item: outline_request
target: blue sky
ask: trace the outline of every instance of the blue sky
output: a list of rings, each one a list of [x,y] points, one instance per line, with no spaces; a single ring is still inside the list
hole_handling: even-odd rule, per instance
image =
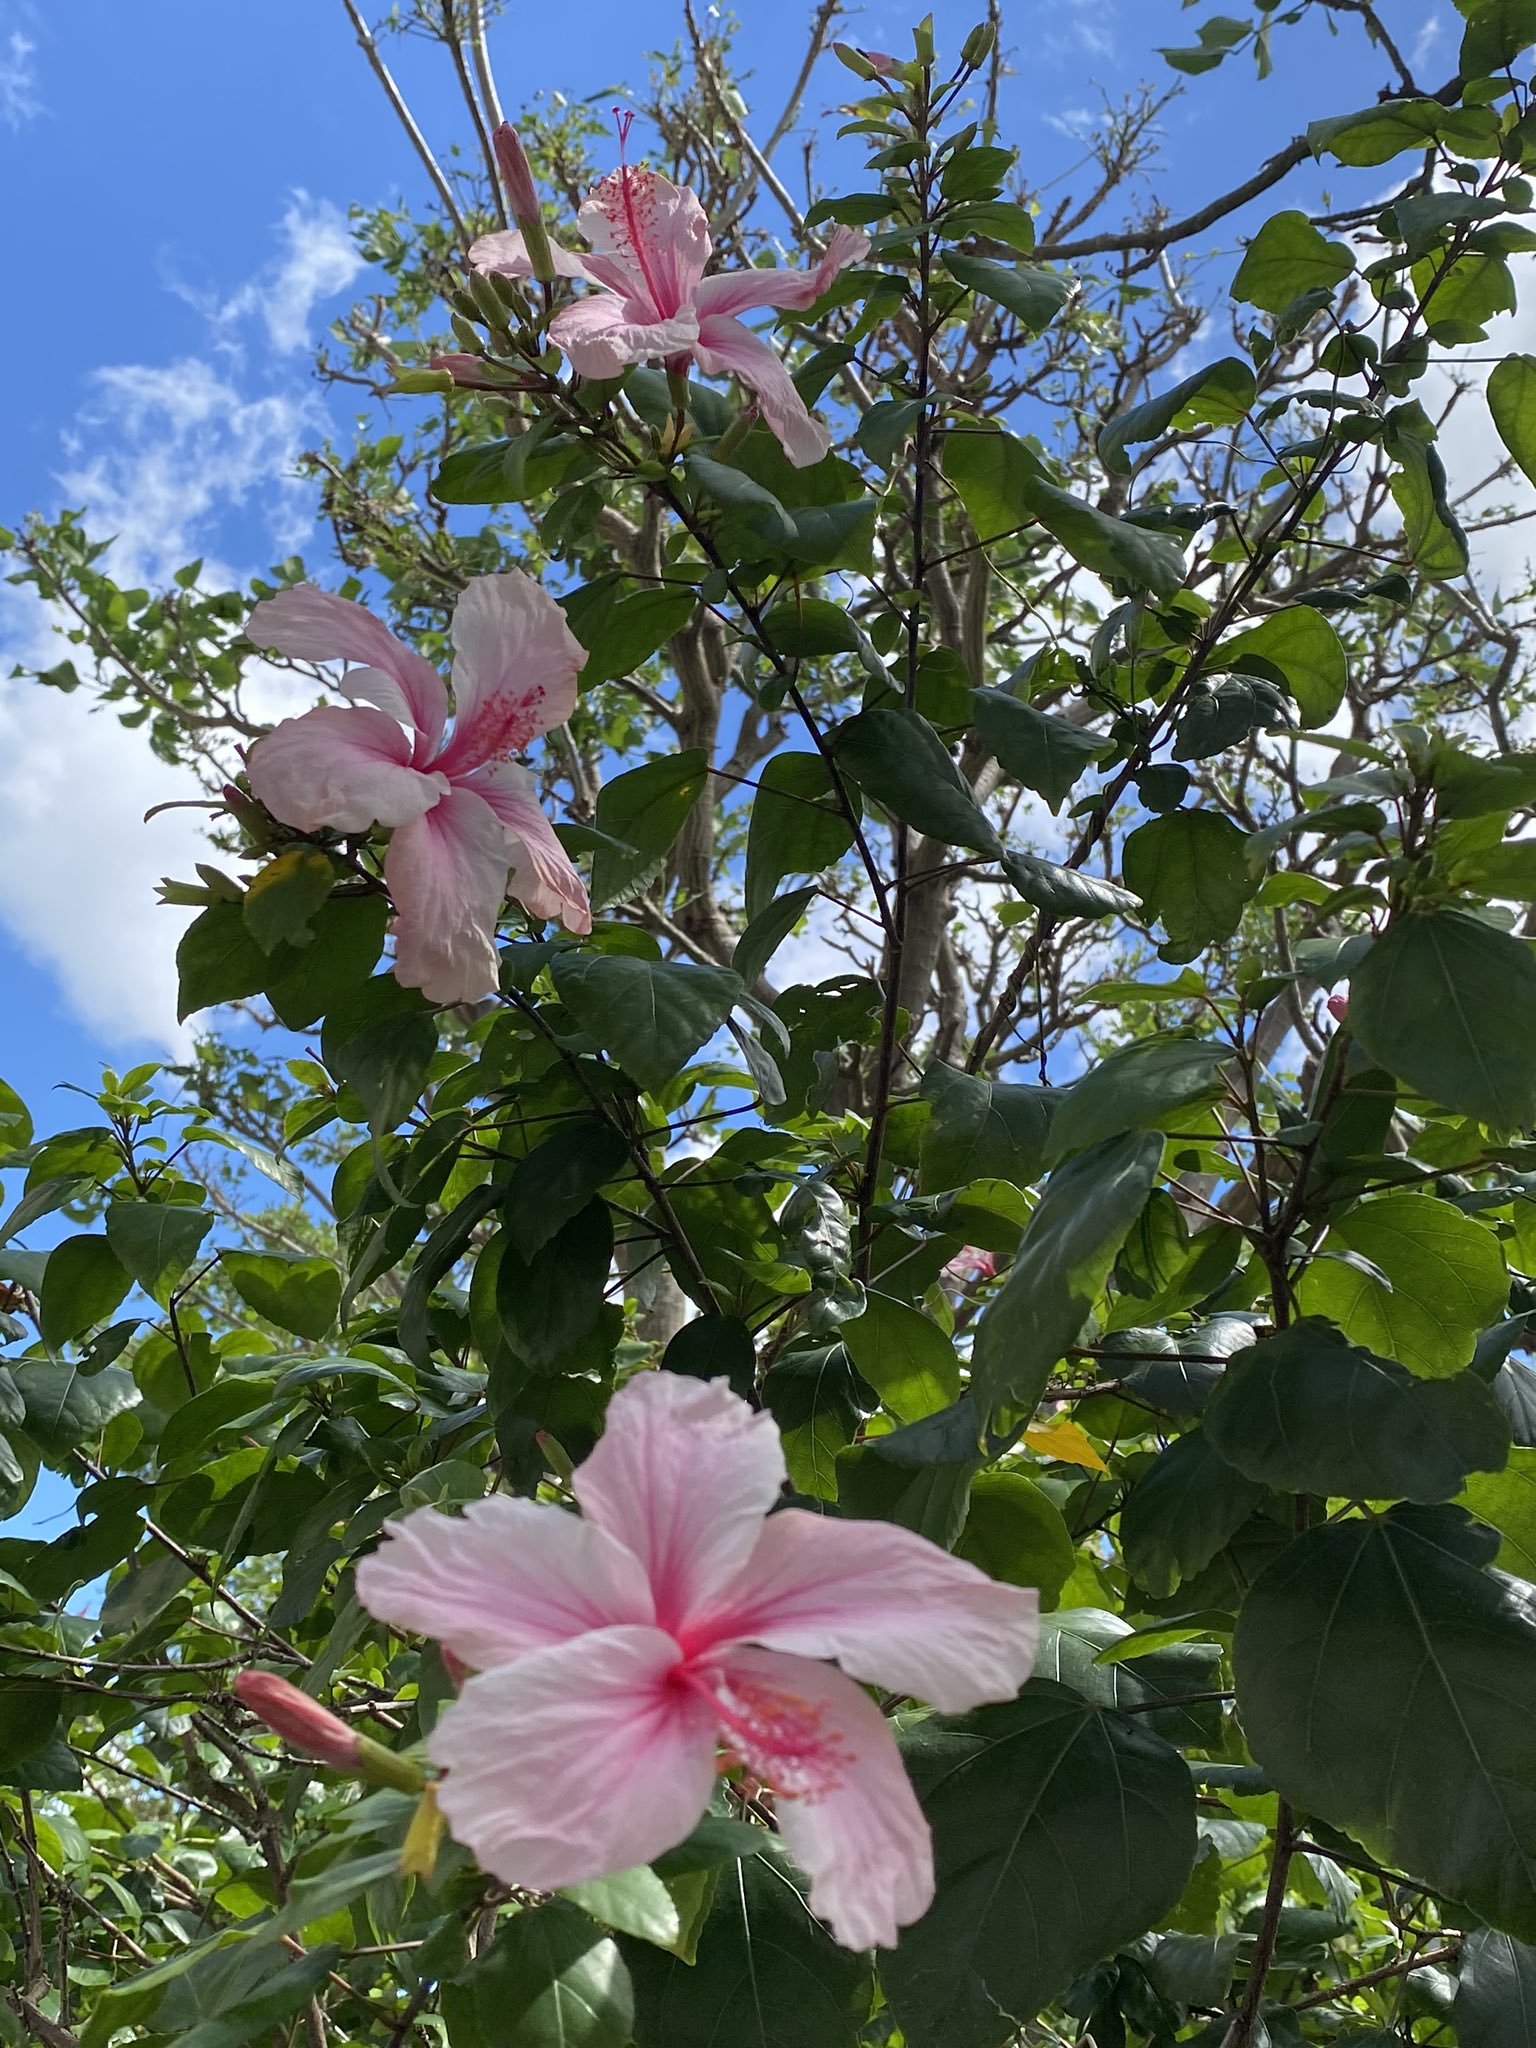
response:
[[[346,206],[421,196],[421,175],[354,42],[339,0],[263,0],[261,7],[174,0],[128,9],[117,0],[0,0],[0,170],[11,193],[29,195],[8,220],[7,268],[19,316],[0,328],[0,384],[10,400],[0,465],[0,524],[32,507],[87,502],[97,531],[117,533],[124,571],[150,581],[197,554],[247,575],[312,534],[304,493],[286,476],[296,452],[325,428],[325,404],[308,371],[308,348],[364,279],[345,235]],[[171,1040],[174,918],[152,904],[158,874],[188,871],[197,849],[188,813],[141,826],[147,804],[188,791],[131,736],[68,700],[0,681],[0,1068],[34,1103],[59,1079],[91,1080],[102,1058],[124,1063]],[[1033,174],[1053,178],[1082,153],[1073,132],[1083,110],[1143,79],[1171,83],[1154,45],[1189,40],[1200,17],[1169,0],[1017,0],[1004,25],[1016,68],[1007,85],[1004,128]],[[1176,209],[1209,196],[1213,161],[1240,178],[1311,116],[1368,102],[1387,73],[1361,41],[1309,26],[1278,38],[1276,76],[1259,86],[1246,59],[1196,81],[1168,112],[1161,190]],[[535,94],[602,95],[644,75],[646,51],[671,42],[680,24],[671,0],[591,0],[578,11],[513,5],[490,37],[508,110]],[[783,27],[810,9],[746,0],[741,41],[753,107],[774,116],[802,44]],[[407,40],[386,48],[429,136],[441,151],[462,131],[447,66],[430,46]],[[1386,18],[1435,80],[1452,66],[1449,0],[1386,0]],[[912,11],[874,0],[842,32],[869,47],[907,48]],[[41,629],[35,609],[0,592],[0,671]],[[825,59],[806,102],[811,119],[847,95],[848,75]],[[953,49],[978,10],[973,0],[937,6],[939,40]],[[1308,168],[1293,183],[1299,199],[1316,198],[1323,174]]]

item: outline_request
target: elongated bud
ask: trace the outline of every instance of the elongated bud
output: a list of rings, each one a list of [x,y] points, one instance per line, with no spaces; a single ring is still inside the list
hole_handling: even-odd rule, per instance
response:
[[[279,1675],[246,1670],[236,1679],[234,1690],[241,1703],[290,1745],[339,1770],[357,1774],[361,1766],[361,1738],[332,1712]]]
[[[552,282],[557,275],[541,213],[540,204],[530,165],[517,132],[509,123],[503,122],[494,133],[493,145],[510,211],[522,232],[533,275],[541,282]]]
[[[977,26],[966,37],[961,51],[962,62],[971,70],[977,69],[985,62],[991,51],[995,38],[995,29],[991,21]]]
[[[362,1778],[375,1785],[420,1794],[427,1784],[426,1774],[417,1764],[348,1727],[339,1717],[277,1674],[247,1671],[236,1679],[234,1691],[243,1704],[288,1744],[332,1768]]]

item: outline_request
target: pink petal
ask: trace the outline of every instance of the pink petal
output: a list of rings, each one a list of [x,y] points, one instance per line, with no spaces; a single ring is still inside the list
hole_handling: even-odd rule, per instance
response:
[[[648,1862],[687,1837],[705,1810],[715,1781],[715,1721],[708,1702],[675,1681],[678,1645],[657,1629],[628,1626],[601,1629],[537,1651],[473,1677],[438,1722],[428,1747],[433,1761],[447,1773],[436,1786],[439,1805],[455,1838],[472,1850],[482,1868],[507,1883],[544,1890],[580,1883]]]
[[[862,260],[870,250],[869,238],[860,231],[840,224],[833,232],[824,255],[811,270],[803,271],[782,267],[748,267],[703,278],[692,295],[700,318],[731,316],[759,306],[799,310],[813,304],[846,266]]]
[[[783,363],[776,352],[735,319],[712,314],[702,320],[694,356],[701,369],[711,375],[735,374],[755,393],[765,421],[781,443],[792,464],[802,468],[818,462],[829,450],[832,442],[826,428],[810,414]]]
[[[566,721],[576,702],[578,674],[587,657],[556,601],[520,570],[474,578],[460,595],[453,614],[455,724],[451,739],[432,765],[455,779],[490,761],[506,759],[525,750],[535,737]]]
[[[629,277],[618,287],[646,300],[651,318],[668,320],[688,304],[713,250],[707,218],[696,194],[643,167],[622,166],[600,181],[588,194],[578,214],[581,231],[597,256],[612,259]]]
[[[758,1650],[734,1650],[711,1664],[723,1742],[775,1792],[775,1812],[784,1845],[811,1879],[810,1904],[843,1946],[855,1950],[896,1945],[898,1929],[922,1917],[934,1897],[932,1840],[888,1723],[865,1693],[829,1665]]]
[[[399,1630],[428,1635],[473,1670],[501,1664],[534,1650],[617,1624],[650,1624],[654,1606],[639,1562],[602,1530],[559,1508],[494,1494],[469,1506],[461,1518],[423,1507],[388,1525],[383,1544],[356,1566],[357,1594],[368,1612]]]
[[[707,1382],[662,1371],[643,1371],[630,1380],[609,1402],[603,1436],[576,1474],[572,1487],[584,1514],[641,1558],[653,1590],[658,1625],[686,1635],[691,1614],[718,1596],[745,1567],[786,1474],[777,1428],[768,1414],[754,1411],[719,1379]]]
[[[767,1521],[749,1564],[712,1611],[694,1617],[694,1637],[748,1641],[810,1657],[834,1658],[854,1678],[927,1701],[947,1712],[965,1711],[984,1702],[1011,1700],[1031,1673],[1038,1631],[1038,1597],[1034,1591],[1002,1585],[913,1532],[881,1521],[848,1521],[787,1508]]]
[[[501,763],[478,772],[460,785],[474,791],[494,810],[506,829],[511,872],[506,892],[536,917],[559,920],[569,931],[583,935],[591,930],[591,908],[585,887],[539,804],[537,785],[531,772],[517,763]]]
[[[523,278],[533,275],[522,230],[505,230],[486,234],[471,244],[469,261],[476,269]],[[586,263],[580,255],[562,248],[551,239],[550,248],[557,274],[575,279],[586,279],[588,275]]]
[[[246,764],[252,791],[273,816],[302,831],[366,832],[375,824],[403,827],[436,806],[447,786],[444,777],[420,772],[410,765],[412,746],[396,720],[384,711],[364,706],[342,707],[331,704],[281,722],[250,749]]]
[[[644,305],[608,292],[585,297],[561,312],[550,324],[549,335],[580,375],[591,378],[619,377],[631,364],[688,353],[698,336],[698,323],[690,306],[674,317],[652,321]]]
[[[494,943],[496,921],[507,892],[508,851],[502,822],[484,801],[468,789],[452,788],[431,811],[395,832],[386,855],[384,876],[397,912],[394,972],[403,986],[419,988],[434,1003],[462,1003],[481,999],[498,987],[499,975]]]
[[[348,694],[360,695],[423,735],[428,754],[439,743],[446,719],[447,697],[441,678],[426,659],[404,643],[360,605],[308,583],[281,591],[256,605],[247,624],[247,635],[255,644],[300,659],[324,662],[343,660],[363,665],[371,672],[365,683],[358,677],[344,679],[341,686]]]

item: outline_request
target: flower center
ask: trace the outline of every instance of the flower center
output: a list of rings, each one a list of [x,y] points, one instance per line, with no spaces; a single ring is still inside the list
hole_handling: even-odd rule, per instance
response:
[[[475,757],[484,762],[511,759],[523,752],[543,728],[539,721],[539,710],[546,693],[542,686],[526,692],[498,691],[487,697],[475,715],[470,739]]]
[[[779,1795],[812,1801],[838,1788],[845,1768],[854,1760],[834,1729],[826,1726],[826,1707],[743,1671],[685,1665],[678,1672],[683,1684],[709,1702],[717,1717],[722,1744],[732,1758]]]
[[[614,108],[621,160],[620,167],[601,181],[592,195],[611,228],[620,251],[629,255],[637,265],[651,299],[653,311],[658,318],[666,319],[678,310],[677,303],[668,303],[650,259],[650,236],[655,227],[658,213],[656,173],[642,167],[631,167],[622,159],[634,113]]]

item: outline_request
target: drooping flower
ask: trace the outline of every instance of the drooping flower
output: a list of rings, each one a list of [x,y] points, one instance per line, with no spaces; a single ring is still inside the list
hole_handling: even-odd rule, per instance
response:
[[[516,570],[472,580],[457,602],[452,623],[455,722],[448,727],[448,694],[436,670],[360,605],[307,584],[284,590],[255,606],[246,632],[256,644],[304,660],[353,662],[337,686],[359,704],[320,707],[282,722],[253,746],[246,762],[252,791],[273,816],[301,830],[361,833],[376,825],[393,828],[383,870],[395,908],[395,974],[440,1004],[476,1000],[494,989],[498,980],[494,938],[497,915],[509,893],[532,913],[584,934],[592,924],[586,891],[539,804],[535,777],[512,757],[570,716],[585,655],[556,603],[528,577]]]
[[[656,359],[677,370],[694,363],[709,376],[736,374],[755,395],[764,418],[796,467],[819,462],[831,446],[828,430],[810,414],[778,354],[744,325],[738,315],[753,308],[804,309],[823,293],[843,268],[864,258],[870,247],[867,235],[846,226],[836,227],[819,262],[809,271],[752,267],[705,277],[713,246],[705,211],[695,193],[644,167],[622,164],[593,188],[579,210],[579,225],[592,253],[582,256],[550,244],[558,274],[600,287],[556,316],[548,332],[579,375],[600,379],[620,376],[632,364]],[[470,249],[476,267],[523,278],[534,273],[524,234],[517,230],[484,235]]]
[[[888,1946],[932,1901],[932,1842],[887,1721],[860,1683],[923,1699],[948,1712],[1012,1698],[1032,1668],[1037,1629],[1037,1595],[1002,1585],[903,1527],[772,1508],[787,1473],[775,1423],[715,1381],[657,1372],[637,1374],[611,1401],[604,1434],[572,1483],[582,1514],[494,1494],[455,1518],[424,1508],[391,1525],[384,1544],[357,1567],[357,1594],[374,1616],[435,1638],[475,1673],[438,1721],[429,1745],[449,1830],[504,1882],[552,1890],[650,1861],[685,1838],[705,1811],[719,1769],[737,1763],[772,1792],[783,1841],[811,1879],[811,1904],[846,1947]]]

